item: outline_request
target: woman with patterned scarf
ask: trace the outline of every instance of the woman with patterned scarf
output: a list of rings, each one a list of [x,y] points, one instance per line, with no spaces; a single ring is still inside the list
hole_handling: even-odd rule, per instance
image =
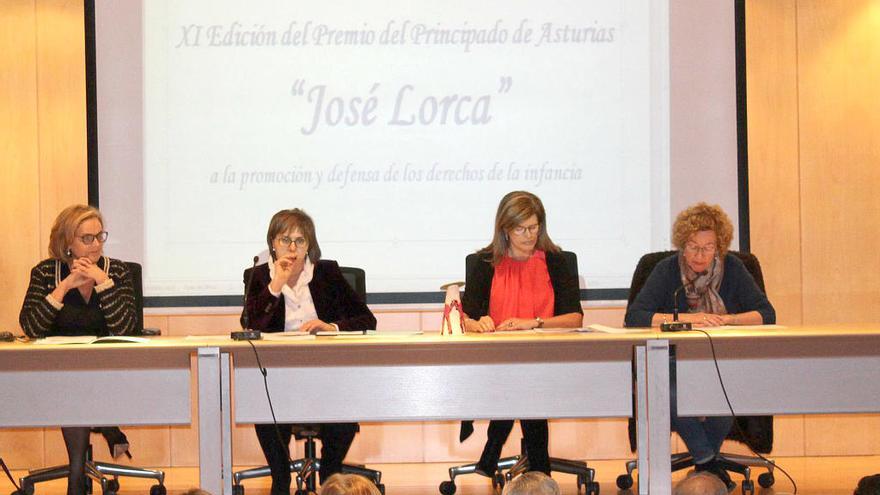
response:
[[[682,211],[677,217],[673,227],[672,241],[678,252],[657,264],[628,310],[625,319],[626,327],[658,326],[665,321],[673,321],[673,311],[677,307],[680,321],[691,322],[696,326],[747,325],[775,324],[775,310],[738,257],[727,254],[733,235],[733,226],[727,215],[719,206],[699,203]],[[710,471],[731,487],[730,477],[716,459],[723,441],[733,425],[733,417],[686,418],[673,416],[672,425],[682,438],[694,460],[696,471]],[[682,287],[677,298],[673,300],[676,290]]]

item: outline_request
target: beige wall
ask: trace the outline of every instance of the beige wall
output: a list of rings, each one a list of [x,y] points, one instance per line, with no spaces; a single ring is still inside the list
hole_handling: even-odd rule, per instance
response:
[[[783,324],[872,321],[880,304],[880,258],[871,252],[880,232],[880,99],[880,2],[873,0],[747,0],[748,89],[751,229],[752,247],[763,263],[768,290]],[[86,200],[83,12],[81,0],[5,0],[0,8],[0,116],[0,230],[6,237],[0,258],[0,283],[5,296],[0,303],[0,329],[17,329],[17,316],[29,268],[44,256],[53,216],[65,205]],[[880,418],[874,415],[778,417],[775,455],[813,455],[880,454]],[[470,459],[479,451],[482,434],[459,447],[454,423],[365,425],[351,457],[370,462]],[[626,456],[625,423],[619,420],[554,422],[552,445],[556,455],[587,458],[618,458]],[[194,428],[128,428],[136,463],[151,465],[194,465],[197,461]],[[0,450],[12,467],[31,467],[64,460],[58,430],[0,431]],[[209,333],[235,326],[235,315],[156,315],[146,322],[170,334]],[[435,312],[377,311],[381,328],[433,328],[440,316]],[[236,433],[236,463],[251,464],[261,460],[252,433],[244,428]],[[620,323],[621,308],[588,310],[587,322]]]
[[[0,251],[0,286],[4,295],[0,300],[0,329],[18,331],[17,316],[28,281],[29,268],[46,255],[51,222],[63,206],[87,200],[86,171],[86,144],[83,15],[83,1],[5,0],[0,7],[0,147],[0,230],[5,238]],[[34,449],[33,445],[44,445],[43,430],[19,430],[0,433],[0,447],[5,459],[18,466],[38,466],[44,463],[46,449]],[[60,436],[57,430],[44,436],[47,443]]]
[[[852,322],[877,322],[880,305],[880,258],[871,251],[880,238],[880,102],[876,93],[880,83],[880,3],[875,0],[756,0],[747,2],[749,149],[750,194],[753,250],[763,262],[769,295],[777,307],[781,324]],[[800,416],[777,419],[777,438],[808,455],[877,454],[880,437],[880,416]]]

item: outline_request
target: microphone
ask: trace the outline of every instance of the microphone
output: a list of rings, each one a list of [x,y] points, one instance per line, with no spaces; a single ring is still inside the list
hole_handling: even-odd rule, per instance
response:
[[[247,307],[248,298],[253,280],[256,266],[259,260],[259,256],[254,256],[251,269],[246,286],[243,303],[244,304],[243,313],[240,322],[243,330],[231,332],[230,337],[234,340],[261,340],[261,335],[260,331],[248,329],[249,325],[249,317]]]
[[[692,323],[688,322],[679,322],[678,297],[680,292],[685,288],[687,284],[681,284],[673,293],[673,322],[669,323],[665,322],[660,325],[661,332],[675,332],[679,331],[692,330]]]

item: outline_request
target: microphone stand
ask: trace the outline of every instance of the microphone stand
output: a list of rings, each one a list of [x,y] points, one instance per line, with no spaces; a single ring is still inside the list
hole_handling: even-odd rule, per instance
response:
[[[230,338],[233,340],[261,340],[261,332],[257,330],[252,330],[248,329],[249,325],[249,319],[247,302],[254,276],[256,266],[259,260],[259,256],[254,256],[252,265],[245,291],[243,303],[243,314],[240,320],[242,331],[234,331],[230,333]]]
[[[679,293],[685,288],[685,284],[683,284],[675,290],[673,294],[673,322],[663,322],[660,326],[661,332],[674,332],[692,330],[692,322],[683,322],[679,321],[678,298]]]

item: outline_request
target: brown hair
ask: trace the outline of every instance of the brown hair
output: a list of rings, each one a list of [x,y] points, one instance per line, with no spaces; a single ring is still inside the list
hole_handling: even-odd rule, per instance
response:
[[[309,245],[308,252],[308,257],[312,263],[317,263],[321,256],[321,251],[316,236],[314,223],[310,216],[302,210],[297,208],[278,211],[273,217],[270,222],[267,234],[267,243],[273,260],[276,259],[273,242],[276,236],[294,229],[299,228]]]
[[[104,223],[103,218],[99,210],[91,206],[79,204],[75,204],[68,207],[61,211],[56,218],[50,232],[49,245],[48,251],[51,258],[58,259],[70,263],[73,257],[68,254],[68,250],[74,239],[77,228],[84,222],[94,218],[99,220],[103,228]]]
[[[513,229],[534,215],[540,224],[536,246],[537,249],[549,252],[557,252],[561,249],[554,244],[547,233],[545,209],[539,197],[529,192],[523,191],[514,191],[505,195],[500,202],[496,214],[493,239],[489,245],[478,251],[482,254],[491,255],[493,265],[497,264],[507,253],[509,246],[508,232]]]
[[[678,250],[682,251],[691,236],[700,231],[713,231],[717,237],[719,257],[723,258],[729,249],[733,236],[733,226],[728,216],[720,206],[701,202],[687,208],[678,214],[673,226],[672,235],[672,243]]]
[[[338,473],[331,476],[326,482],[322,483],[320,494],[323,495],[381,495],[381,493],[375,485],[365,477],[353,474],[346,474]]]

